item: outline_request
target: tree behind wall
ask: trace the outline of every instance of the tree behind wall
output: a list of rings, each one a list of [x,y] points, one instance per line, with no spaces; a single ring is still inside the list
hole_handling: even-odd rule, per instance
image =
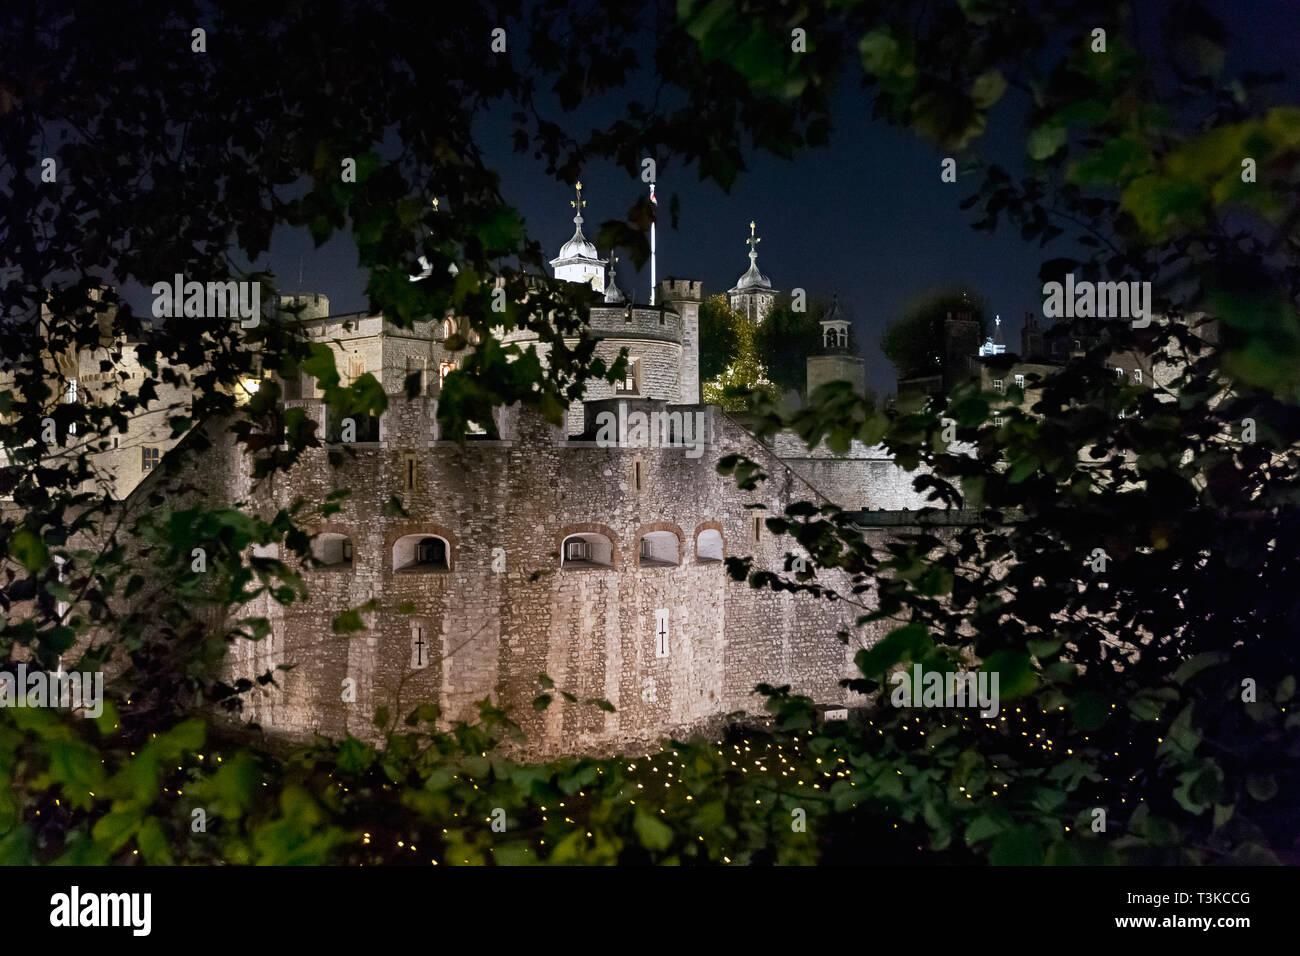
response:
[[[943,327],[946,315],[963,311],[971,312],[980,324],[981,338],[987,334],[988,320],[986,304],[980,295],[954,288],[930,292],[913,301],[899,316],[888,324],[881,338],[881,349],[894,366],[900,377],[922,374],[934,374],[940,371],[943,353]]]
[[[807,357],[821,347],[821,328],[819,321],[829,306],[821,302],[811,302],[805,311],[794,312],[789,297],[782,295],[757,328],[755,338],[758,354],[767,370],[767,376],[782,393],[793,391],[805,396],[807,377]]]

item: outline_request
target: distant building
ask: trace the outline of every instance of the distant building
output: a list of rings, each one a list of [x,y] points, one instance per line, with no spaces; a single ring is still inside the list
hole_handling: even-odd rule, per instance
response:
[[[750,221],[751,235],[745,242],[750,246],[749,256],[750,265],[747,271],[740,277],[735,286],[728,291],[728,300],[731,308],[745,316],[754,324],[761,323],[775,303],[776,293],[769,279],[757,269],[757,245],[762,239],[756,236],[756,222]]]

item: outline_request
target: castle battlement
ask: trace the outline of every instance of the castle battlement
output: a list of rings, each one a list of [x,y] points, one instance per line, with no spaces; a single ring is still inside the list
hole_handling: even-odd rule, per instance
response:
[[[589,328],[605,337],[617,337],[624,335],[639,338],[651,338],[680,344],[682,340],[682,317],[672,308],[665,306],[639,306],[629,305],[613,307],[593,307],[590,312]]]
[[[702,301],[703,295],[702,280],[680,279],[671,277],[660,281],[659,286],[659,297],[661,301],[669,303],[680,301]]]

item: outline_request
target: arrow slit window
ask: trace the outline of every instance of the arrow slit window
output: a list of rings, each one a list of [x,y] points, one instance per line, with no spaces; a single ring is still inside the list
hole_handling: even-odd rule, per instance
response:
[[[657,609],[655,613],[655,635],[656,657],[665,658],[669,656],[669,640],[668,619],[669,613],[667,609]]]

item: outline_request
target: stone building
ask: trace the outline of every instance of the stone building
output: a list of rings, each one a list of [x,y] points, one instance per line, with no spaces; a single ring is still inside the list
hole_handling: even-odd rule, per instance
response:
[[[851,322],[836,296],[831,307],[820,321],[822,332],[820,348],[807,358],[807,393],[810,397],[817,387],[830,381],[849,381],[853,386],[856,393],[862,395],[866,394],[866,381],[865,362],[852,346]]]
[[[327,441],[272,482],[254,482],[245,453],[222,421],[201,423],[211,446],[185,475],[185,495],[167,499],[172,507],[234,503],[268,518],[299,498],[318,503],[347,488],[338,510],[313,526],[313,566],[302,569],[311,599],[282,606],[265,594],[237,612],[270,620],[269,636],[231,647],[227,676],[254,678],[276,667],[278,687],[258,687],[248,695],[243,716],[275,734],[378,737],[373,718],[380,707],[401,716],[420,704],[437,704],[445,722],[475,716],[475,702],[485,698],[511,709],[524,728],[532,755],[613,749],[708,725],[730,712],[762,710],[755,684],[786,684],[826,705],[859,703],[839,682],[854,675],[853,655],[888,630],[887,622],[855,629],[860,604],[751,588],[726,574],[725,558],[750,556],[758,567],[780,572],[801,552],[791,539],[772,534],[763,520],[802,500],[906,515],[927,504],[882,449],[854,448],[847,456],[805,448],[789,435],[765,444],[719,408],[699,404],[698,311],[704,293],[700,280],[661,281],[655,306],[629,302],[582,231],[580,191],[573,235],[553,262],[557,277],[592,287],[590,322],[600,356],[610,363],[626,348],[629,369],[622,383],[592,382],[558,428],[518,406],[498,410],[495,421],[463,444],[443,440],[436,421],[442,381],[458,359],[444,344],[457,330],[455,316],[400,327],[378,314],[332,315],[324,295],[283,297],[273,311],[333,351],[343,385],[372,374],[388,396],[387,411],[346,431],[307,375],[281,381],[286,406],[303,410]],[[129,467],[153,434],[144,423],[109,466],[119,472],[118,495],[143,500],[164,486],[162,471]],[[838,310],[825,321],[825,363],[809,364],[818,381],[859,375],[839,352],[848,321]],[[751,236],[751,270],[734,291],[754,322],[761,319],[775,294],[756,266],[757,237]],[[769,476],[753,492],[744,492],[715,469],[719,458],[736,452],[755,460]],[[541,673],[580,701],[533,711]],[[339,613],[363,607],[364,630],[338,635],[331,626]],[[622,431],[610,442],[601,422],[649,421],[649,432]],[[817,582],[848,596],[848,581],[822,569]],[[882,521],[864,533],[883,541],[900,523]],[[109,359],[129,371],[129,350]],[[613,713],[586,702],[609,700]]]

